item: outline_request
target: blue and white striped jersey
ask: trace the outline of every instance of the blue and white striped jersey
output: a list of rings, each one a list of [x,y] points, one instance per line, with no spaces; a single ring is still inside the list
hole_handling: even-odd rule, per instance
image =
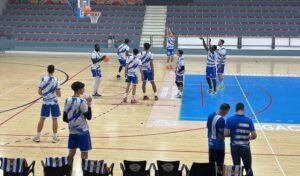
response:
[[[151,68],[151,64],[150,66],[151,61],[153,58],[153,54],[149,51],[143,51],[141,54],[140,58],[142,62],[142,70],[149,70],[150,72]]]
[[[225,144],[223,136],[225,125],[225,119],[221,116],[216,113],[213,113],[209,115],[207,122],[208,136],[208,140],[209,148],[214,149],[225,149]],[[221,136],[223,137],[220,137]]]
[[[127,59],[126,64],[127,66],[128,64],[128,74],[126,75],[131,76],[137,76],[137,74],[139,66],[142,66],[142,63],[140,59],[140,56],[131,56]]]
[[[243,146],[249,146],[250,142],[250,133],[255,131],[255,128],[252,119],[244,116],[245,115],[237,115],[230,117],[227,119],[225,128],[230,130],[231,144],[231,146],[236,146],[234,145]]]
[[[82,166],[83,170],[89,172],[89,173],[100,174],[104,174],[106,173],[107,165],[106,161],[104,160],[93,160],[83,159],[82,162]]]
[[[56,95],[56,91],[60,89],[60,83],[56,77],[52,76],[45,76],[41,78],[41,82],[40,83],[39,88],[41,88],[42,92],[43,104],[50,105],[54,105],[58,104],[57,96]]]
[[[45,167],[53,167],[55,168],[62,167],[68,164],[69,162],[69,161],[68,157],[47,157],[44,162],[45,163]]]
[[[185,61],[183,56],[179,57],[177,59],[176,74],[179,75],[183,75],[185,72],[185,70],[181,70],[182,66],[185,66]]]
[[[98,61],[99,61],[102,56],[101,53],[94,50],[91,54],[91,60]],[[93,61],[91,67],[93,69],[100,69],[100,62],[102,61],[98,62],[94,64],[93,65]]]
[[[126,58],[126,54],[125,56],[126,51],[129,52],[130,48],[127,44],[123,43],[124,44],[119,45],[118,50],[118,55],[120,60],[125,60]]]
[[[216,61],[218,56],[217,52],[212,53],[211,51],[208,51],[207,60],[207,67],[215,67],[216,65]]]
[[[84,113],[88,112],[88,106],[86,100],[82,99],[78,97],[70,97],[65,100],[64,111],[65,112],[67,113],[68,122],[70,134],[82,134],[88,131],[88,126],[86,116],[85,118]]]
[[[167,49],[174,49],[175,42],[175,38],[173,37],[167,37]]]
[[[225,65],[226,61],[227,56],[226,58],[227,52],[226,48],[222,47],[224,48],[220,48],[218,51],[218,62],[217,62],[219,65],[221,58],[222,57],[223,57],[223,61],[222,64]]]
[[[4,172],[5,173],[11,173],[9,174],[16,173],[14,174],[19,173],[17,174],[23,173],[24,169],[25,159],[23,158],[15,158],[17,159],[5,158],[1,157],[0,159],[1,163],[1,168]]]

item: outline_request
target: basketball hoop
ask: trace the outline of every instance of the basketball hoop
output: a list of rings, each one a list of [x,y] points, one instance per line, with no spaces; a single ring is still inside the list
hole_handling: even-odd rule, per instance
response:
[[[91,24],[96,24],[97,23],[100,16],[101,16],[101,12],[89,12],[88,14],[91,21]]]

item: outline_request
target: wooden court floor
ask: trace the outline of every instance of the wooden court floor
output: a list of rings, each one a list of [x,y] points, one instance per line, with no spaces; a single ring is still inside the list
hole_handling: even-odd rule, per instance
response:
[[[141,86],[138,86],[137,96],[141,103],[136,105],[120,104],[124,93],[125,84],[123,79],[117,81],[115,77],[118,66],[116,57],[111,57],[111,61],[102,65],[103,77],[99,92],[104,96],[93,101],[93,118],[89,123],[93,148],[88,155],[90,159],[104,159],[109,163],[115,162],[115,176],[121,176],[119,164],[122,160],[146,160],[150,163],[159,160],[179,160],[191,167],[191,162],[208,162],[208,152],[205,123],[194,123],[193,127],[183,126],[177,127],[164,127],[146,126],[154,103],[150,84],[147,89],[151,98],[147,103],[142,101]],[[37,161],[36,168],[36,176],[42,176],[41,160],[48,156],[64,156],[68,155],[67,144],[68,131],[67,126],[60,117],[59,124],[59,136],[61,141],[55,144],[51,143],[52,136],[51,119],[46,120],[40,143],[33,143],[32,138],[36,132],[36,127],[39,117],[41,105],[41,101],[30,103],[38,98],[37,87],[41,76],[47,73],[45,67],[49,64],[53,64],[63,72],[56,71],[55,75],[63,82],[62,89],[62,97],[58,100],[62,109],[65,98],[72,95],[70,87],[71,83],[78,80],[85,83],[87,92],[91,92],[92,80],[89,67],[90,62],[89,55],[83,56],[49,55],[37,54],[33,55],[25,54],[0,54],[0,156],[13,157],[25,157],[29,162],[33,160]],[[294,176],[298,175],[300,163],[300,132],[286,131],[264,131],[265,137],[262,132],[258,130],[258,139],[251,142],[254,174],[258,176],[278,176],[283,175]],[[229,60],[226,68],[228,72],[232,71],[238,74],[291,74],[300,76],[300,60],[286,58],[282,59],[255,59],[241,57]],[[186,70],[190,73],[204,73],[205,57],[191,58],[186,57]],[[166,74],[170,72],[165,69],[165,59],[161,57],[155,60],[155,77],[159,90],[164,83]],[[77,151],[73,175],[81,175],[80,158],[79,151]],[[232,164],[229,147],[229,139],[226,139],[226,164]],[[179,103],[178,99],[159,100],[163,103]],[[161,114],[174,113],[177,120],[179,112],[171,112],[162,109]]]

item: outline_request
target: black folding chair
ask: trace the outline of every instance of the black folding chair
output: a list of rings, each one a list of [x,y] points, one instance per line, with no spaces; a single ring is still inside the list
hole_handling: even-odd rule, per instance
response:
[[[44,172],[44,176],[70,176],[72,175],[72,171],[71,162],[69,158],[70,157],[47,157],[44,162],[42,159],[41,163],[43,167]]]
[[[217,167],[216,163],[198,163],[194,162],[192,165],[190,171],[187,167],[188,176],[217,176]]]
[[[124,160],[123,163],[120,163],[120,166],[123,173],[123,176],[150,176],[150,172],[152,167],[152,164],[150,164],[150,166],[148,170],[146,169],[147,161],[132,161]]]
[[[34,171],[35,161],[33,161],[28,167],[28,164],[25,158],[8,158],[2,157],[4,158],[0,158],[0,162],[1,161],[0,167],[3,171],[3,176],[29,176],[31,172],[33,176],[34,176]]]
[[[157,160],[157,169],[154,163],[153,165],[155,172],[155,176],[182,176],[183,169],[186,168],[185,164],[183,164],[179,170],[180,165],[180,161],[163,161]]]
[[[105,160],[92,160],[84,159],[83,158],[82,163],[83,176],[109,176],[109,175],[113,176],[114,163],[111,164],[109,168]]]

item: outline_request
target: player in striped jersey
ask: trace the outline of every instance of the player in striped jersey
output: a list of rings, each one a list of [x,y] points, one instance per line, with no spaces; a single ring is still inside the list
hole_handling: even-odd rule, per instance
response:
[[[153,54],[149,50],[151,46],[149,43],[144,43],[144,50],[141,54],[142,67],[143,73],[143,78],[142,90],[144,94],[144,96],[143,100],[148,100],[149,98],[146,93],[146,85],[147,81],[150,81],[154,92],[154,97],[156,101],[158,100],[157,91],[156,85],[154,81],[154,73],[153,58]]]
[[[121,72],[123,68],[124,67],[126,66],[126,62],[128,55],[129,57],[129,53],[130,47],[128,46],[129,42],[129,39],[125,39],[123,44],[122,44],[118,47],[117,54],[119,58],[120,67],[119,68],[118,73],[116,77],[119,78],[121,78]]]
[[[241,160],[242,160],[247,174],[245,175],[249,176],[253,176],[252,163],[252,158],[250,146],[250,140],[255,140],[257,137],[257,135],[254,124],[251,118],[245,116],[245,108],[243,103],[237,103],[236,106],[236,115],[228,118],[226,121],[226,123],[224,131],[224,137],[230,137],[231,155],[232,157],[233,165],[241,165]]]
[[[220,39],[218,43],[219,47],[220,47],[218,51],[218,59],[217,72],[219,80],[219,84],[217,88],[219,90],[225,89],[224,88],[224,81],[223,76],[225,67],[227,51],[225,47],[223,46],[225,42],[223,39]]]
[[[88,158],[88,151],[92,149],[91,145],[91,141],[89,131],[87,120],[91,120],[92,116],[91,103],[93,99],[89,96],[83,99],[79,97],[84,94],[84,87],[85,85],[81,82],[77,81],[77,82],[72,83],[71,87],[74,92],[73,96],[69,97],[65,100],[63,118],[64,122],[68,123],[69,131],[68,147],[69,151],[69,157],[72,162],[76,153],[76,149],[79,148],[81,152],[81,158],[84,159]]]
[[[184,52],[182,50],[178,50],[177,53],[177,64],[175,72],[176,76],[176,78],[175,82],[177,86],[178,90],[178,94],[176,96],[177,98],[181,98],[182,97],[183,87],[183,78],[185,71],[185,61],[183,56]]]
[[[230,109],[230,105],[226,103],[223,103],[220,107],[218,112],[213,112],[213,113],[209,115],[207,122],[207,127],[208,131],[207,136],[208,136],[209,154],[209,162],[213,163],[216,162],[218,167],[218,171],[220,171],[224,163],[225,153],[225,144],[224,135],[225,121],[224,116],[226,116]]]
[[[208,93],[212,95],[215,95],[216,93],[216,61],[218,56],[216,50],[217,50],[217,46],[215,45],[211,46],[211,40],[210,38],[208,44],[208,48],[205,42],[204,38],[201,37],[200,39],[203,41],[203,45],[205,49],[208,53],[207,58],[206,77],[207,82],[209,86],[209,90]],[[213,88],[211,82],[211,80],[213,83]]]
[[[93,92],[92,96],[96,97],[100,97],[102,95],[98,94],[98,89],[101,82],[101,78],[102,76],[101,72],[101,68],[100,64],[103,59],[104,59],[105,55],[103,56],[101,56],[100,50],[100,46],[99,44],[95,44],[94,48],[96,49],[92,52],[91,57],[92,64],[91,67],[91,71],[93,78]]]
[[[141,66],[142,66],[142,63],[140,59],[140,56],[138,56],[139,52],[139,50],[137,49],[133,49],[133,56],[131,56],[127,59],[125,69],[125,74],[127,85],[125,96],[123,100],[124,103],[127,102],[127,98],[129,93],[129,91],[131,84],[133,85],[132,88],[132,96],[131,103],[133,104],[137,103],[137,100],[135,98],[136,90],[136,86],[138,83],[138,78],[137,73],[138,75],[138,70],[139,68],[141,75],[143,81],[143,74]]]
[[[52,116],[53,126],[53,138],[52,142],[55,143],[59,141],[59,137],[58,139],[57,134],[58,124],[57,119],[60,115],[60,111],[57,97],[61,96],[60,86],[60,82],[58,80],[54,75],[55,70],[55,66],[54,65],[50,65],[47,67],[48,75],[41,78],[41,81],[39,86],[38,93],[42,96],[43,104],[41,110],[41,117],[38,123],[36,136],[33,139],[33,141],[38,142],[40,142],[40,134],[43,128],[44,122],[46,118],[50,116],[50,112]]]
[[[166,39],[167,51],[167,55],[168,59],[167,60],[167,64],[166,68],[168,69],[172,69],[172,66],[174,58],[174,53],[175,55],[174,51],[175,39],[174,34],[169,27],[168,29],[167,27],[166,35]]]

